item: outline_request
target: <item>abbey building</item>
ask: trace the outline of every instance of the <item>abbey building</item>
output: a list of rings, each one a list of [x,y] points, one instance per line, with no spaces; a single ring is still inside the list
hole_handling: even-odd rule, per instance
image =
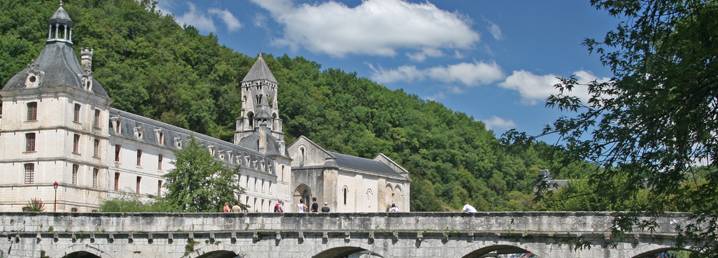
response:
[[[242,96],[242,110],[237,119],[234,142],[228,142],[138,115],[112,108],[110,98],[100,82],[102,78],[93,78],[92,49],[81,49],[79,61],[73,51],[73,21],[61,5],[49,20],[46,45],[37,58],[23,70],[9,79],[0,93],[2,97],[2,114],[0,124],[0,211],[20,211],[32,199],[41,199],[45,204],[45,210],[87,212],[96,211],[103,200],[130,196],[146,200],[163,195],[164,175],[173,169],[175,154],[192,136],[205,147],[209,153],[229,166],[240,168],[236,178],[247,193],[237,197],[240,202],[250,205],[250,211],[269,212],[277,201],[284,201],[287,211],[295,211],[300,198],[308,203],[313,196],[321,203],[327,202],[332,211],[347,212],[370,212],[385,211],[393,202],[403,211],[409,211],[409,172],[385,155],[379,153],[373,160],[329,151],[303,136],[290,146],[284,141],[277,94],[281,87],[261,55],[238,86]]]

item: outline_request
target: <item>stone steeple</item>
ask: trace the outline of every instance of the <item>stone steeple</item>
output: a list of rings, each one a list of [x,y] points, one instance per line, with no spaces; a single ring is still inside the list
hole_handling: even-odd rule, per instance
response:
[[[241,82],[242,106],[241,115],[237,118],[235,137],[234,142],[239,144],[243,138],[247,137],[258,131],[260,127],[264,126],[271,134],[280,145],[281,153],[284,153],[284,145],[282,129],[282,121],[279,116],[279,112],[277,99],[278,87],[277,81],[268,66],[262,54],[259,54],[257,59]]]
[[[249,71],[243,79],[242,82],[247,82],[261,80],[265,80],[270,82],[277,83],[276,79],[267,65],[261,53],[260,53],[256,61],[252,66]]]

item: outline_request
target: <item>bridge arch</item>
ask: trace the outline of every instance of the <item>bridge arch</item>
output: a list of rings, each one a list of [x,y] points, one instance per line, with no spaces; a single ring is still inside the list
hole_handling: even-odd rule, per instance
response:
[[[93,253],[88,251],[77,251],[75,252],[69,253],[62,257],[63,258],[100,258],[102,257],[98,254]]]
[[[689,257],[690,254],[696,253],[696,252],[688,249],[676,248],[669,247],[667,248],[660,248],[640,253],[637,255],[633,256],[633,258],[644,258],[665,257]],[[665,256],[658,256],[662,254]]]
[[[312,258],[345,258],[356,255],[356,256],[364,258],[364,257],[369,258],[383,258],[383,256],[371,251],[361,247],[353,246],[340,246],[326,249],[317,254],[312,256]]]
[[[537,255],[530,251],[516,246],[503,244],[493,245],[480,248],[470,252],[461,258],[474,258],[487,257],[484,255],[490,254],[494,254],[498,255],[505,254],[523,254],[525,255],[520,257],[525,258],[538,258]]]
[[[212,251],[204,253],[198,256],[195,257],[197,258],[242,258],[238,254],[232,251],[224,250],[215,250],[217,251]]]
[[[65,249],[60,251],[59,257],[64,258],[110,258],[115,257],[112,255],[104,251],[97,246],[90,244],[86,245],[73,245]],[[48,256],[55,257],[57,256],[52,255]]]

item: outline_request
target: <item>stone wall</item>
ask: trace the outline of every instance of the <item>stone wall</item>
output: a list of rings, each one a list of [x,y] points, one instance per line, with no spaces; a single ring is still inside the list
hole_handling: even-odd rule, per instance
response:
[[[216,257],[208,255],[224,251],[240,257],[332,257],[362,250],[384,257],[478,257],[488,252],[515,249],[525,250],[541,257],[631,257],[648,251],[672,247],[676,235],[675,226],[686,221],[687,214],[668,214],[655,220],[657,227],[651,232],[635,229],[628,238],[607,246],[614,217],[608,213],[570,212],[493,212],[470,214],[448,213],[374,213],[278,214],[264,213],[230,214],[201,213],[187,214],[137,213],[87,213],[79,214],[57,213],[0,213],[0,249],[6,257],[40,257],[41,253],[49,257],[63,257],[68,254],[81,251],[105,257]],[[575,250],[575,244],[579,238],[586,248]]]

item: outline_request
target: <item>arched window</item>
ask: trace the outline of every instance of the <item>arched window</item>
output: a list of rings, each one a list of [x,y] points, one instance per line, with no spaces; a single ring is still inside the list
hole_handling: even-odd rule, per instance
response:
[[[304,146],[300,146],[299,151],[300,149],[301,157],[300,162],[300,166],[303,166],[305,161],[305,150]]]
[[[249,112],[247,115],[248,120],[249,124],[249,126],[253,128],[254,124],[254,116],[253,112]]]
[[[348,190],[347,186],[344,186],[342,190],[343,192],[343,204],[346,205],[347,203],[347,195]]]

